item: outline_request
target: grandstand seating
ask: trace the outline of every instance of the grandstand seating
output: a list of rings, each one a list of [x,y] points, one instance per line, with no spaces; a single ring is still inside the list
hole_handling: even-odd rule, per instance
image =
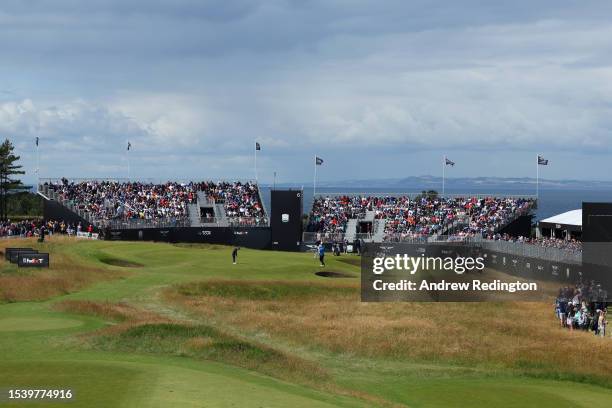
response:
[[[468,236],[493,234],[520,215],[532,208],[535,203],[534,199],[502,197],[454,197],[420,196],[413,198],[406,196],[341,196],[318,197],[314,200],[307,231],[325,234],[333,234],[346,233],[351,236],[354,231],[346,231],[350,220],[365,220],[368,214],[373,214],[376,221],[377,235],[383,235],[385,241],[400,240],[409,237],[424,237],[448,233],[452,229],[453,233]],[[383,224],[385,233],[380,233]]]
[[[90,222],[99,226],[119,221],[129,227],[130,223],[141,225],[168,225],[195,226],[196,221],[200,220],[199,224],[209,223],[212,219],[201,220],[200,205],[208,205],[215,210],[215,222],[222,220],[228,225],[239,225],[252,226],[267,225],[267,216],[256,184],[248,182],[220,182],[216,183],[211,181],[182,183],[170,182],[159,184],[135,182],[103,181],[95,180],[72,182],[64,178],[57,181],[48,181],[39,186],[39,190],[62,204]]]

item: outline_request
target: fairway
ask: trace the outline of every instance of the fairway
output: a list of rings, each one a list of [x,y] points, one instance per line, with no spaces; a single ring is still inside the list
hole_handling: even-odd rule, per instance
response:
[[[21,318],[4,318],[0,319],[0,331],[4,331],[8,332],[15,331],[30,331],[51,330],[64,329],[79,326],[83,323],[77,319],[59,318],[53,318],[23,317]]]
[[[378,406],[440,407],[494,406],[499,407],[608,407],[612,401],[611,344],[584,333],[560,330],[547,303],[490,303],[486,316],[480,314],[481,304],[364,304],[359,301],[359,259],[351,255],[330,258],[323,270],[310,254],[241,249],[238,265],[231,265],[231,247],[94,241],[82,242],[57,237],[43,246],[60,260],[48,271],[17,271],[2,260],[0,283],[26,279],[37,289],[36,279],[45,279],[45,292],[26,291],[20,301],[11,300],[12,291],[0,302],[0,388],[71,388],[76,398],[68,406],[83,407],[355,407]],[[598,361],[587,360],[578,353],[567,356],[567,344],[575,341],[600,351]],[[62,279],[80,272],[81,285],[66,287]],[[3,401],[0,406],[22,407],[38,405]],[[533,321],[517,322],[516,314],[534,315]],[[342,279],[317,275],[321,270],[341,274]],[[38,406],[64,406],[64,403],[40,402]]]

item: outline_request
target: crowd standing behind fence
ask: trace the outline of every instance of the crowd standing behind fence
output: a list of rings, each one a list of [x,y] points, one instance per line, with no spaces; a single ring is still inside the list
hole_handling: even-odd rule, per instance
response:
[[[89,224],[84,226],[82,223],[69,223],[64,221],[52,220],[30,220],[14,221],[9,220],[0,223],[0,238],[25,238],[39,236],[43,234],[48,235],[58,234],[72,236],[80,232],[86,233],[93,237],[95,228]]]

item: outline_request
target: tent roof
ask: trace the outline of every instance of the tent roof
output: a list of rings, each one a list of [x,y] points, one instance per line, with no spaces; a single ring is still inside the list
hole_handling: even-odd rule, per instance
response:
[[[582,227],[582,209],[577,209],[569,211],[547,218],[540,221],[542,223],[556,224],[576,226]]]

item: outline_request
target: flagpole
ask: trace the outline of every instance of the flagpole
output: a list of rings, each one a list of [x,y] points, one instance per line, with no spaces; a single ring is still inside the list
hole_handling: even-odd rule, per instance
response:
[[[130,143],[128,140],[128,147],[126,152],[127,164],[127,173],[128,183],[130,180],[130,160],[129,156],[130,148]]]
[[[446,155],[443,156],[442,165],[443,174],[442,187],[442,197],[444,197],[445,193],[445,177],[446,159]]]
[[[539,200],[539,154],[537,154],[536,163],[536,201]]]
[[[314,172],[313,191],[313,203],[316,195],[316,190],[317,172],[317,158],[315,154],[314,168]]]
[[[37,137],[36,146],[36,171],[38,179],[40,180],[40,168],[39,161],[40,163],[39,146],[39,140]]]
[[[258,183],[258,179],[257,162],[257,142],[255,142],[255,156],[254,160],[255,172],[255,179],[256,183]]]

